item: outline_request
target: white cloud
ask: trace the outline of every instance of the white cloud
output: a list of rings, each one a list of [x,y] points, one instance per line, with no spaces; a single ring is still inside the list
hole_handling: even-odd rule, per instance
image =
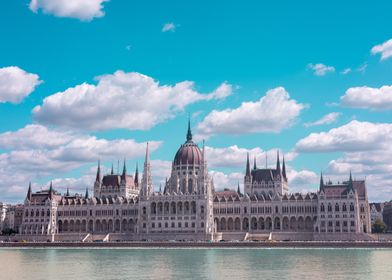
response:
[[[305,106],[291,99],[287,91],[282,87],[269,90],[260,100],[253,102],[243,102],[240,107],[233,109],[226,109],[222,111],[214,110],[206,116],[202,122],[200,122],[197,128],[198,135],[198,139],[207,138],[212,135],[221,133],[226,134],[232,134],[236,135],[248,133],[272,132],[276,133],[292,125],[297,118],[301,111]]]
[[[341,71],[341,74],[345,75],[351,73],[352,71],[352,69],[350,68],[345,68],[345,69]]]
[[[241,190],[243,193],[243,182],[244,174],[242,173],[235,172],[227,174],[219,171],[215,171],[213,170],[209,172],[214,182],[214,186],[216,191],[219,191],[228,188],[228,189],[237,190],[238,182],[240,185]]]
[[[366,70],[368,66],[368,65],[367,63],[363,63],[363,64],[359,66],[356,70],[357,72],[364,73]]]
[[[17,104],[23,101],[23,99],[33,92],[36,86],[37,86],[42,82],[37,74],[28,73],[22,69],[16,66],[10,66],[8,67],[0,68],[0,103],[10,102],[11,103]]]
[[[296,144],[296,150],[300,152],[328,152],[341,151],[345,152],[350,151],[362,151],[366,150],[369,151],[389,147],[392,140],[392,124],[386,123],[380,123],[362,122],[354,120],[349,123],[340,127],[331,129],[328,132],[312,133],[308,136],[300,140]]]
[[[301,152],[343,152],[343,155],[336,159],[330,161],[325,172],[326,178],[330,178],[335,181],[340,180],[346,180],[351,169],[356,179],[366,179],[368,190],[370,200],[384,201],[386,197],[392,197],[392,164],[390,159],[392,158],[392,148],[391,144],[392,138],[392,124],[388,123],[374,123],[366,122],[353,121],[343,126],[329,130],[329,132],[313,133],[299,141],[296,145],[297,150]]]
[[[340,97],[341,105],[349,107],[366,109],[375,110],[392,110],[392,86],[383,86],[379,88],[375,88],[364,86],[362,87],[356,87],[350,88],[346,91],[344,95]]]
[[[307,127],[317,126],[321,125],[330,124],[336,122],[341,115],[341,113],[337,112],[333,112],[324,116],[320,119],[316,121],[312,122],[305,123],[304,126]]]
[[[252,166],[253,164],[254,157],[256,157],[258,166],[265,166],[266,154],[267,156],[269,166],[276,166],[276,161],[277,153],[278,149],[272,149],[265,151],[260,148],[256,147],[251,149],[241,148],[236,145],[227,147],[221,148],[215,148],[206,146],[206,156],[209,167],[214,168],[242,168],[245,170],[247,155],[248,152],[249,154]],[[285,162],[293,160],[296,156],[296,153],[291,152],[284,154]],[[280,150],[280,159],[282,164],[282,157],[283,153]]]
[[[303,170],[297,171],[293,169],[290,167],[288,167],[287,173],[289,188],[289,192],[301,192],[299,193],[315,192],[317,189],[319,180],[319,176],[315,173],[313,171],[307,170]]]
[[[313,71],[316,76],[323,76],[329,73],[331,73],[335,72],[335,68],[332,66],[328,66],[321,63],[314,64],[310,63],[307,67]]]
[[[93,136],[58,130],[52,130],[40,125],[29,125],[19,130],[12,132],[8,132],[0,134],[0,150],[4,151],[0,156],[0,190],[7,192],[9,187],[13,187],[14,190],[27,185],[29,181],[33,181],[48,177],[55,177],[84,166],[100,159],[104,161],[111,161],[126,158],[129,160],[136,158],[143,157],[145,152],[146,143],[139,143],[131,139],[122,139],[112,140],[100,139]],[[151,151],[155,150],[160,146],[160,142],[151,141],[150,146]]]
[[[127,73],[118,70],[114,73],[97,77],[98,85],[84,83],[68,89],[63,92],[59,92],[45,98],[41,106],[36,106],[33,110],[33,117],[41,123],[51,124],[78,129],[103,130],[107,129],[124,128],[132,130],[147,130],[158,124],[174,117],[176,112],[183,111],[186,106],[196,102],[224,98],[231,94],[232,86],[225,82],[212,92],[208,94],[201,94],[194,90],[194,83],[190,81],[184,81],[173,85],[162,85],[150,77],[135,72]]]
[[[165,23],[163,26],[161,31],[164,32],[174,32],[176,29],[176,25],[174,23],[170,22],[169,23]]]
[[[40,9],[46,14],[51,14],[58,17],[62,17],[75,18],[84,21],[90,21],[95,18],[104,17],[103,4],[104,2],[108,2],[108,0],[31,0],[29,6],[30,10],[36,13]]]
[[[389,39],[383,43],[375,46],[371,49],[371,52],[373,55],[381,53],[381,60],[384,60],[392,56],[392,39]]]

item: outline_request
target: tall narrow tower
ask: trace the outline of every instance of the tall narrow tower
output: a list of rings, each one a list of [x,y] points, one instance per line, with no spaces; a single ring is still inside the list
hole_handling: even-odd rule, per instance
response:
[[[244,193],[250,194],[251,193],[252,183],[252,179],[250,167],[249,153],[247,153],[246,171],[245,173],[244,180]]]
[[[147,141],[145,160],[144,164],[143,177],[142,175],[141,189],[141,195],[144,196],[148,196],[152,194],[153,193],[153,189],[151,172],[151,168],[149,152],[149,145]]]
[[[100,196],[101,188],[101,174],[100,165],[100,161],[98,161],[98,165],[97,170],[96,179],[94,183],[94,195],[95,197],[99,197]]]

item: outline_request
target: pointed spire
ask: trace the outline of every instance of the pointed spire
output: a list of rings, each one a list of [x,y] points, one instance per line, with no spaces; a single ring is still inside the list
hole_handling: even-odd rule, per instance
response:
[[[149,142],[147,142],[146,145],[145,161],[145,164],[150,162],[149,149]]]
[[[52,180],[50,183],[49,193],[49,197],[51,201],[53,198],[53,191]]]
[[[254,156],[254,168],[252,169],[256,170],[257,169],[256,160],[256,156]]]
[[[70,196],[69,190],[68,186],[67,189],[66,196]]]
[[[287,181],[287,179],[286,168],[284,154],[283,157],[283,161],[282,170],[282,174],[283,178]]]
[[[167,190],[168,180],[166,176],[164,190],[163,189],[163,194],[166,194],[167,192]]]
[[[85,197],[85,199],[88,199],[89,197],[89,193],[88,188],[86,188]]]
[[[324,187],[324,181],[322,172],[321,171],[320,180],[320,189],[321,191]]]
[[[141,190],[143,195],[148,196],[153,192],[152,178],[151,171],[150,159],[149,150],[149,143],[147,142],[145,159],[144,166]]]
[[[101,176],[100,172],[101,174],[100,169],[100,160],[98,160],[98,164],[96,178],[96,182],[100,182],[101,180]]]
[[[162,193],[162,187],[160,182],[159,189],[159,193]]]
[[[122,176],[125,180],[126,172],[127,174],[126,165],[126,161],[124,158],[123,171]]]
[[[32,195],[31,181],[30,183],[29,181],[29,186],[26,198],[27,200],[31,201]]]
[[[240,196],[242,196],[240,189],[240,185],[238,181],[237,192],[237,194]]]
[[[138,186],[139,182],[139,176],[138,167],[138,163],[136,163],[136,167],[135,174],[134,182],[135,186]]]
[[[187,142],[191,141],[192,139],[192,134],[190,124],[190,116],[188,119],[188,124],[187,137],[186,135]]]
[[[112,162],[111,171],[111,175],[115,174],[114,173],[114,167]]]
[[[279,155],[279,149],[277,152],[277,158],[276,169],[279,175],[280,174],[281,174],[280,162]]]
[[[249,177],[251,176],[250,167],[249,152],[247,154],[246,172],[246,176],[250,176]]]
[[[348,189],[351,190],[353,189],[353,182],[351,169],[350,168],[350,172],[348,185]]]

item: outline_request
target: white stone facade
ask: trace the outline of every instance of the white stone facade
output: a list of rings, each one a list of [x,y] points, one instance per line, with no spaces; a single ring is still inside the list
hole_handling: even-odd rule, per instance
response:
[[[317,234],[366,233],[370,232],[370,211],[368,203],[365,182],[352,180],[351,175],[348,181],[340,184],[324,183],[321,177],[320,190],[316,193],[301,194],[289,192],[284,158],[282,168],[278,154],[276,169],[258,169],[255,163],[251,171],[248,155],[244,180],[244,195],[238,190],[215,191],[212,179],[208,173],[204,147],[200,150],[192,140],[191,128],[188,128],[187,140],[177,152],[173,161],[171,175],[164,186],[164,190],[159,192],[154,191],[151,173],[151,166],[147,147],[142,179],[139,183],[138,170],[133,177],[127,174],[125,163],[122,175],[110,173],[102,177],[99,164],[94,185],[94,194],[90,198],[87,191],[85,196],[61,196],[52,187],[47,191],[32,193],[30,186],[24,205],[23,218],[19,233],[25,237],[41,235],[49,236],[48,241],[63,236],[77,236],[76,240],[84,240],[93,236],[109,236],[113,240],[209,240],[219,238],[224,239],[225,234],[236,233],[247,234],[290,233]]]

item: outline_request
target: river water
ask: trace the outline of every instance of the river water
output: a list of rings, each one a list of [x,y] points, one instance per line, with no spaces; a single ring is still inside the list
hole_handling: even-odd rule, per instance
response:
[[[0,249],[0,280],[13,279],[21,280],[66,279],[78,280],[93,279],[184,279],[350,279],[392,279],[392,249],[214,249],[141,249],[137,248],[127,249],[50,249]]]

